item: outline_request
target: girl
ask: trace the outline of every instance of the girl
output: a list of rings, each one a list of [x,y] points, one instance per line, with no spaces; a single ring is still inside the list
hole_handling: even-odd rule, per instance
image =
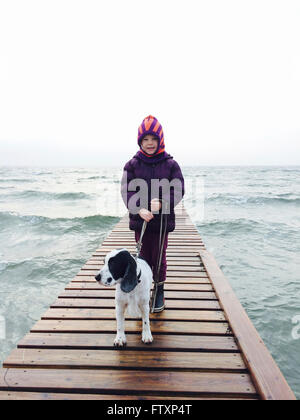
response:
[[[165,241],[163,248],[161,265],[159,273],[159,284],[155,302],[154,312],[160,312],[165,308],[164,293],[164,282],[166,278],[166,271],[167,267],[166,256],[166,251],[168,243],[168,232],[172,232],[175,228],[175,215],[174,208],[180,201],[184,194],[184,179],[180,168],[178,164],[171,155],[165,152],[164,137],[162,127],[156,118],[150,115],[143,120],[138,130],[138,145],[140,149],[131,160],[125,164],[121,185],[121,191],[123,200],[129,211],[129,228],[135,231],[135,241],[139,240],[144,220],[148,223],[143,238],[140,256],[144,258],[151,267],[153,271],[157,268],[160,233],[160,224],[162,213],[168,213]],[[136,193],[130,185],[131,181],[140,187],[140,192],[142,195],[136,202],[130,201]],[[165,189],[159,183],[162,179],[169,182],[173,182],[171,188],[167,188],[167,194]]]

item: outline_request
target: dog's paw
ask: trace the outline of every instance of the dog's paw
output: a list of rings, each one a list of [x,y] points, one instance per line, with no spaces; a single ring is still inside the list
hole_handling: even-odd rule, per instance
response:
[[[151,332],[143,332],[142,335],[142,342],[146,344],[149,344],[153,342],[153,338]]]
[[[114,341],[114,346],[117,347],[123,347],[127,345],[125,344],[127,344],[125,335],[117,335]]]

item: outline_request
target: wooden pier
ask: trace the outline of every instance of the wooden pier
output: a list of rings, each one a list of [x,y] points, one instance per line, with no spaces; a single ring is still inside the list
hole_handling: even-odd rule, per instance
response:
[[[97,284],[94,277],[103,264],[104,257],[112,249],[125,247],[131,252],[135,251],[134,233],[128,229],[128,214],[121,219],[73,280],[66,286],[57,299],[6,359],[0,372],[0,399],[95,399],[99,400],[212,399],[259,399],[278,400],[295,399],[294,395],[232,290],[213,257],[206,249],[198,232],[183,206],[176,207],[177,222],[175,231],[169,234],[169,245],[167,251],[168,270],[165,287],[166,309],[161,313],[151,315],[151,325],[154,341],[150,346],[141,342],[141,320],[126,319],[127,345],[126,349],[115,349],[113,345],[116,329],[114,305],[114,290],[105,288]]]

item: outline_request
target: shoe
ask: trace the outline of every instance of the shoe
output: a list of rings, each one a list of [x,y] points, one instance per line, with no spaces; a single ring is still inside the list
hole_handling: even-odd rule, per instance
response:
[[[158,286],[156,298],[154,308],[154,313],[162,312],[163,311],[165,307],[164,290],[164,286],[163,284]]]

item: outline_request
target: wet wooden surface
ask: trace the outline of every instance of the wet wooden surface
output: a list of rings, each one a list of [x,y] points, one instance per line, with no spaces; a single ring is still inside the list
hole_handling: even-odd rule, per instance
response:
[[[177,219],[176,230],[170,234],[167,255],[168,268],[165,288],[166,308],[162,313],[150,315],[154,343],[146,345],[141,342],[141,320],[126,318],[127,347],[123,349],[114,349],[113,344],[116,327],[114,304],[114,290],[105,288],[97,284],[94,278],[102,266],[105,255],[112,249],[124,247],[134,254],[135,250],[134,232],[128,230],[128,214],[122,218],[91,257],[44,314],[6,359],[0,372],[0,399],[43,399],[47,400],[66,399],[121,399],[253,399],[278,397],[278,392],[292,399],[293,395],[281,376],[272,382],[277,391],[265,393],[260,381],[263,376],[262,360],[255,361],[261,366],[254,367],[249,359],[257,343],[253,342],[249,353],[249,343],[240,338],[239,314],[244,317],[243,308],[234,314],[228,308],[227,281],[220,277],[217,265],[210,258],[199,234],[182,205],[176,207]],[[276,371],[277,378],[279,369],[268,359],[269,378]],[[242,335],[254,329],[249,319]],[[230,319],[231,315],[235,318],[233,331]],[[216,275],[217,290],[213,282]]]

